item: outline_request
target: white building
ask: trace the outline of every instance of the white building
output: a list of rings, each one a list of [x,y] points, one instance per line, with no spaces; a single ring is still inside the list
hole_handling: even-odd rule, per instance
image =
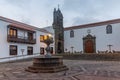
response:
[[[5,61],[18,59],[30,57],[33,57],[37,55],[42,55],[46,53],[45,51],[46,43],[45,45],[42,41],[44,37],[44,35],[48,35],[51,34],[54,38],[54,43],[50,45],[51,47],[51,54],[67,52],[74,53],[78,52],[81,53],[111,53],[119,52],[120,54],[120,34],[119,36],[120,28],[120,19],[111,20],[100,22],[93,23],[75,26],[63,28],[63,16],[59,8],[57,9],[59,10],[54,9],[54,14],[53,26],[46,27],[44,28],[40,28],[36,27],[26,24],[16,21],[7,18],[1,17],[0,18],[0,53],[1,51],[0,58],[0,62]]]
[[[119,36],[120,28],[120,19],[111,20],[100,22],[93,23],[81,25],[69,27],[63,28],[63,16],[59,8],[57,9],[58,10],[54,9],[53,16],[53,23],[54,35],[55,43],[54,48],[55,46],[55,52],[58,53],[67,52],[76,53],[74,52],[85,53],[109,53],[114,52],[112,53],[119,52],[120,54],[120,34]],[[51,29],[50,31],[52,31]]]
[[[66,52],[78,52],[91,53],[95,53],[106,52],[104,51],[109,52],[116,52],[114,51],[120,52],[120,34],[119,36],[120,28],[120,19],[114,19],[116,20],[112,20],[101,22],[87,24],[76,26],[64,28],[64,47],[66,48],[64,48]]]
[[[83,53],[111,53],[109,52],[116,53],[114,52],[120,53],[120,33],[119,35],[120,29],[120,19],[113,19],[115,20],[110,20],[106,21],[93,23],[80,25],[76,26],[68,27],[64,28],[64,52],[68,52],[72,53],[76,52]],[[52,32],[52,30],[49,31]],[[57,33],[59,31],[58,29]],[[54,28],[53,30],[55,30]],[[51,27],[52,29],[52,26]]]
[[[47,35],[51,33],[47,31],[48,30],[38,28],[33,26],[32,26],[19,22],[9,19],[2,17],[0,17],[0,35],[1,33],[0,38],[0,53],[1,51],[0,57],[0,61],[5,61],[9,60],[22,58],[24,55],[24,59],[26,57],[31,57],[36,55],[40,55],[40,53],[42,54],[46,53],[45,52],[43,49],[44,53],[40,51],[42,47],[44,50],[46,46],[47,45],[41,42],[40,41],[40,36],[43,35]]]

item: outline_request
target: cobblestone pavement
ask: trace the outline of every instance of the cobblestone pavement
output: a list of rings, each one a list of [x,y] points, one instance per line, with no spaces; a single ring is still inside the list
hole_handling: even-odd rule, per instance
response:
[[[90,61],[74,60],[64,60],[64,64],[68,66],[69,68],[69,69],[66,73],[65,71],[56,73],[34,73],[26,72],[25,69],[26,68],[31,65],[32,65],[32,61],[13,62],[11,63],[1,63],[0,66],[0,80],[120,80],[120,62],[114,61]]]

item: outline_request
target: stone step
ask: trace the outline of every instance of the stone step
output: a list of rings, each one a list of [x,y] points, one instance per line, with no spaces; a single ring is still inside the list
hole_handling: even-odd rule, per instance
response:
[[[65,71],[69,69],[67,67],[63,67],[61,68],[57,68],[50,70],[51,69],[47,70],[41,70],[35,69],[37,70],[33,69],[31,69],[29,68],[25,70],[30,72],[37,73],[52,73],[61,71]]]
[[[52,73],[61,71],[65,71],[69,69],[67,68],[58,68],[60,69],[48,70],[41,70],[38,72],[47,73]]]
[[[39,64],[47,64],[51,63],[52,64],[53,63],[54,64],[58,63],[56,64],[62,63],[64,62],[54,61],[56,62],[34,62],[32,63]]]
[[[38,71],[36,70],[34,70],[27,68],[24,70],[30,72],[34,73],[38,73]]]
[[[52,64],[48,63],[43,63],[39,64],[37,63],[33,63],[33,66],[40,67],[44,67],[48,66],[48,67],[52,66],[56,66],[63,65],[63,63],[50,63]]]
[[[67,67],[64,65],[60,65],[60,66],[48,67],[41,67],[31,66],[27,67],[30,69],[37,70],[50,70],[62,68]]]

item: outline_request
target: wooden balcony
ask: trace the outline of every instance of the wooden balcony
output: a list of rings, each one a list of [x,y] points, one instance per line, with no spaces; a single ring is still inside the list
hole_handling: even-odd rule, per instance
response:
[[[36,39],[29,39],[28,37],[16,36],[18,37],[15,36],[7,35],[7,41],[10,42],[20,43],[31,44],[36,44]]]

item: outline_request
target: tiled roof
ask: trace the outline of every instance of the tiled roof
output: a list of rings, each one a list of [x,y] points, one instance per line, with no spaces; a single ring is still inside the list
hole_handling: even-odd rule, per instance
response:
[[[51,34],[53,33],[51,33],[45,29],[44,28],[40,28],[39,31]]]
[[[10,24],[10,26],[14,26],[18,28],[20,28],[32,31],[38,30],[45,33],[51,33],[46,30],[42,28],[40,28],[33,26],[20,22],[10,19],[0,16],[0,20],[7,22],[11,23]]]
[[[67,30],[75,29],[86,28],[91,27],[95,27],[99,26],[112,24],[119,23],[120,23],[120,19],[113,19],[115,20],[110,20],[106,21],[93,23],[80,25],[76,26],[73,26],[64,28],[65,32]]]
[[[16,24],[12,24],[14,23],[8,25],[11,26],[22,29],[31,31],[35,31],[36,30],[30,27],[28,27],[21,25],[23,26]]]
[[[15,27],[24,28],[22,29],[32,30],[32,31],[38,28],[24,23],[20,22],[10,19],[0,16],[0,20],[11,23],[10,25],[14,25]]]

